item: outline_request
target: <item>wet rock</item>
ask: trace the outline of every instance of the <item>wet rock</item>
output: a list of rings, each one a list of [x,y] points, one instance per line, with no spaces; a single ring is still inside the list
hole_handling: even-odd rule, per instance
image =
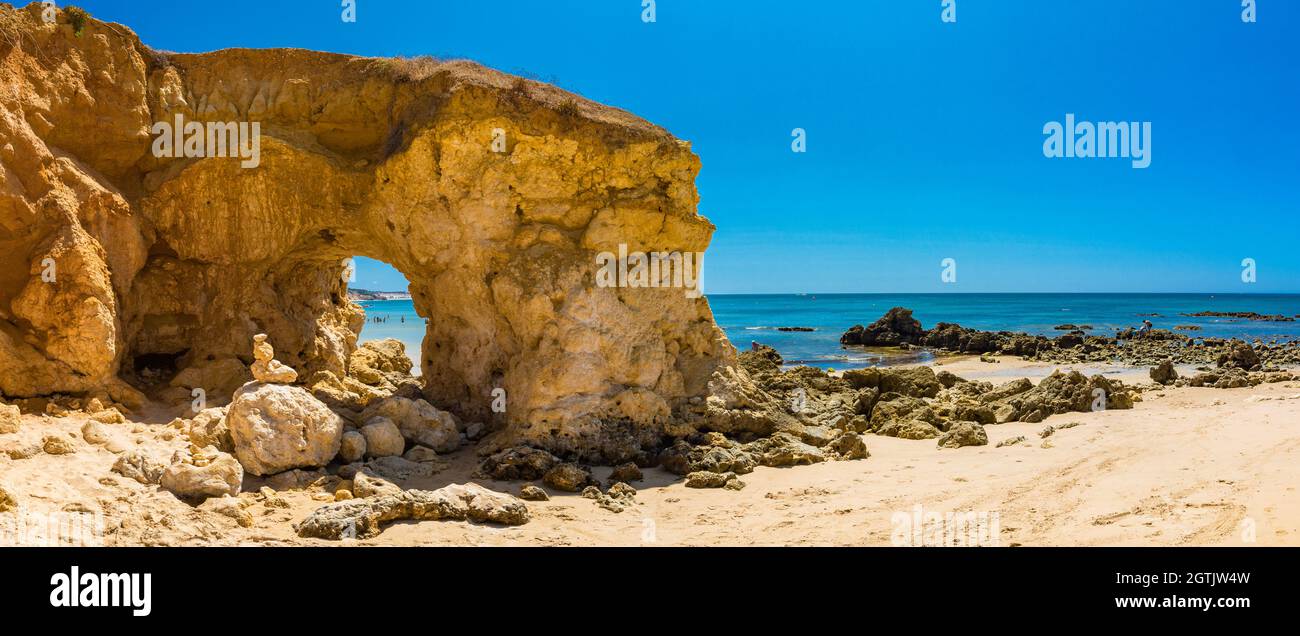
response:
[[[226,416],[235,456],[247,471],[254,475],[269,475],[296,468],[325,466],[339,454],[344,422],[323,403],[301,388],[279,384],[249,383],[235,393]]]
[[[239,494],[243,478],[243,468],[233,456],[211,447],[177,452],[171,464],[164,471],[159,482],[162,487],[183,499],[201,499],[226,495],[234,496]]]
[[[549,501],[549,495],[541,488],[532,484],[525,484],[521,486],[519,497],[524,500],[529,501]]]
[[[492,491],[473,483],[452,485],[432,491],[408,490],[397,494],[365,499],[355,499],[331,503],[319,508],[293,527],[298,536],[336,540],[347,538],[365,539],[377,536],[381,531],[383,524],[400,520],[465,520],[513,525],[521,525],[529,521],[529,513],[523,501],[507,494]]]
[[[957,448],[967,446],[982,446],[988,444],[988,438],[984,427],[974,422],[958,422],[950,427],[948,431],[938,438],[938,448]]]
[[[543,477],[543,482],[550,487],[567,492],[580,492],[584,487],[596,483],[589,470],[574,463],[561,463],[548,470]]]
[[[539,480],[560,461],[549,452],[531,447],[519,446],[498,452],[486,458],[479,467],[479,472],[487,478],[502,481],[527,480]]]
[[[398,427],[393,421],[385,417],[378,416],[369,420],[360,430],[366,441],[366,456],[371,457],[401,456],[405,449],[406,441]]]

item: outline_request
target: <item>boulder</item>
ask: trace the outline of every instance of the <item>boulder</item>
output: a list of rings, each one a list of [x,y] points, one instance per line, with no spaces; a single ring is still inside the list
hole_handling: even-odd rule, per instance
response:
[[[886,422],[874,432],[880,435],[914,440],[935,438],[941,434],[940,430],[934,425],[924,421],[912,419],[892,420]]]
[[[937,378],[933,369],[927,365],[908,368],[882,369],[880,373],[879,388],[882,393],[894,393],[917,398],[934,398],[944,387]]]
[[[724,439],[725,445],[693,445],[684,440],[677,440],[659,453],[658,460],[664,469],[674,474],[683,475],[697,471],[720,472],[734,472],[738,474],[746,474],[752,472],[757,463],[756,458],[750,453],[728,442]]]
[[[192,449],[188,451],[178,451],[174,457],[172,463],[163,472],[159,483],[165,489],[183,499],[202,499],[227,495],[234,496],[240,492],[244,472],[242,466],[232,455],[219,451],[213,446],[202,449]]]
[[[385,417],[377,416],[369,420],[360,430],[365,439],[366,456],[373,457],[399,456],[403,454],[406,443],[397,425],[391,420]]]
[[[359,431],[353,430],[348,430],[342,434],[339,455],[339,459],[344,463],[350,463],[358,461],[366,455],[367,449],[367,442],[365,437]]]
[[[1221,368],[1237,368],[1249,371],[1255,369],[1260,366],[1260,359],[1258,354],[1249,344],[1239,341],[1232,341],[1227,351],[1219,355],[1216,361],[1216,365]]]
[[[804,443],[788,433],[780,432],[769,437],[758,440],[745,446],[745,450],[755,458],[760,466],[779,467],[819,463],[826,460],[825,454],[821,449]]]
[[[615,467],[610,475],[609,480],[615,482],[626,482],[639,481],[644,478],[642,471],[635,463],[628,462]]]
[[[543,482],[547,485],[558,490],[569,492],[580,492],[584,487],[596,483],[590,472],[585,468],[573,463],[561,463],[548,470],[543,477]]]
[[[396,424],[402,435],[408,441],[429,447],[439,453],[448,453],[457,449],[462,441],[458,420],[451,414],[437,409],[423,399],[410,399],[398,396],[393,396],[371,403],[361,414],[362,421],[370,422],[376,417],[384,417]]]
[[[988,444],[988,438],[984,427],[977,423],[971,422],[958,422],[949,427],[948,431],[939,437],[937,444],[939,448],[957,448],[965,446],[982,446]]]
[[[707,471],[697,471],[687,475],[685,486],[689,488],[698,488],[702,489],[713,488],[722,488],[729,481],[738,477],[735,473],[718,473]]]
[[[525,480],[538,480],[559,462],[558,458],[546,451],[529,447],[521,446],[500,451],[484,459],[479,468],[479,473],[488,478],[502,481]]]
[[[520,489],[519,497],[524,500],[529,501],[549,501],[549,495],[541,488],[532,484],[524,484]]]
[[[895,306],[879,319],[865,328],[857,324],[841,336],[840,343],[848,345],[881,346],[896,346],[902,344],[920,344],[925,334],[918,320],[912,317],[912,310]]]
[[[392,338],[365,342],[350,356],[348,371],[351,376],[368,385],[396,384],[410,375],[412,364],[411,359],[407,356],[404,343]]]
[[[344,424],[340,417],[302,388],[279,384],[267,384],[255,382],[246,385],[235,393],[226,418],[235,455],[246,471],[255,475],[269,475],[296,468],[325,466],[339,453]]]

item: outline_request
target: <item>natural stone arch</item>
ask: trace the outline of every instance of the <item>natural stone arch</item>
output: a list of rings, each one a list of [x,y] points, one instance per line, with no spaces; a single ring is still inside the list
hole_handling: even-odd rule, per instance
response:
[[[691,298],[681,289],[602,288],[595,285],[596,253],[616,250],[704,252],[714,227],[696,212],[698,159],[669,133],[626,113],[466,62],[393,61],[293,50],[228,50],[205,54],[160,56],[120,28],[89,21],[81,38],[64,25],[42,25],[31,8],[13,13],[45,55],[60,55],[65,73],[56,77],[20,43],[0,106],[3,132],[20,147],[6,151],[3,232],[4,266],[33,271],[52,252],[68,263],[62,284],[40,287],[31,278],[6,279],[1,287],[0,392],[13,396],[58,392],[130,394],[116,378],[139,355],[176,355],[181,366],[203,366],[234,358],[248,363],[252,334],[268,333],[280,359],[306,377],[323,370],[343,375],[362,323],[340,277],[343,258],[358,253],[391,263],[408,277],[419,313],[430,318],[420,362],[429,401],[467,417],[492,421],[505,437],[587,457],[623,458],[671,433],[701,404],[714,371],[733,355],[703,298]],[[243,170],[237,158],[163,159],[151,155],[149,126],[179,114],[191,121],[258,121],[262,127],[260,166]],[[491,389],[506,389],[506,413],[490,413]],[[51,306],[68,308],[64,321],[42,320]],[[491,145],[498,131],[506,132],[504,153]]]

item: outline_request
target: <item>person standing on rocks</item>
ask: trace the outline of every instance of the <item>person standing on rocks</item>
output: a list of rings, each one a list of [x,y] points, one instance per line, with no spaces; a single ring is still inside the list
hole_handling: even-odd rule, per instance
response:
[[[1149,320],[1145,319],[1144,318],[1142,326],[1138,327],[1137,334],[1138,336],[1142,336],[1149,335],[1153,327],[1153,323]]]

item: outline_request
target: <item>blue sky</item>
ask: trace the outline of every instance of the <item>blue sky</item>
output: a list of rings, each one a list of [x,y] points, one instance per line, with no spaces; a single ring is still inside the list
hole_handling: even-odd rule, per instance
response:
[[[1258,22],[1242,23],[1240,0],[957,0],[957,23],[941,22],[941,0],[745,1],[658,0],[655,24],[641,22],[641,0],[357,0],[357,23],[342,23],[340,0],[172,2],[82,0],[93,16],[127,24],[154,48],[188,52],[230,47],[299,47],[366,55],[466,57],[509,72],[524,72],[643,116],[691,142],[702,160],[700,212],[719,226],[705,260],[706,292],[1030,292],[1035,291],[1300,292],[1300,1],[1258,0]],[[1152,121],[1152,165],[1140,171],[1123,159],[1047,159],[1042,153],[1044,123],[1064,120],[1066,112],[1087,120]],[[378,264],[362,262],[355,286],[402,288],[401,276]],[[1242,258],[1255,258],[1259,282],[1245,286],[1240,277]],[[957,261],[957,283],[942,284],[940,262],[947,257]],[[808,152],[790,152],[793,128],[808,130]]]

